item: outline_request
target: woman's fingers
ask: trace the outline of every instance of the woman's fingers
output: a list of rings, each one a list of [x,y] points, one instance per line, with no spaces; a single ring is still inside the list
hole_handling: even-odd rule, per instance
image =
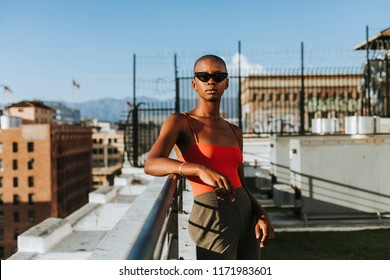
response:
[[[230,197],[232,202],[235,200],[235,190],[228,177],[221,174],[217,172],[216,171],[206,167],[202,167],[202,171],[199,175],[200,179],[207,184],[212,186],[214,189],[218,199],[223,199]]]
[[[223,199],[230,197],[231,199],[231,201],[235,201],[235,190],[230,181],[228,178],[229,177],[223,176],[221,175],[216,181],[216,186],[215,190],[218,198]]]
[[[272,225],[264,222],[265,221],[259,220],[255,227],[255,230],[256,238],[259,239],[261,235],[260,246],[260,248],[263,248],[268,244],[274,240],[275,236],[274,229]]]

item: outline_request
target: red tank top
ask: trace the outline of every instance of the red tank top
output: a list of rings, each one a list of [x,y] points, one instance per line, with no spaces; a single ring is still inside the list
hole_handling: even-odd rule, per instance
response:
[[[236,146],[225,146],[199,143],[188,115],[184,114],[186,117],[195,139],[195,144],[189,148],[186,152],[179,156],[179,160],[187,162],[201,164],[211,168],[224,175],[228,176],[234,188],[238,188],[243,187],[239,176],[238,169],[242,163],[243,157],[240,147]],[[198,176],[188,176],[187,178],[192,188],[194,198],[195,197],[203,193],[214,192],[214,188],[212,186],[205,184]],[[234,134],[235,134],[233,128],[231,128]]]

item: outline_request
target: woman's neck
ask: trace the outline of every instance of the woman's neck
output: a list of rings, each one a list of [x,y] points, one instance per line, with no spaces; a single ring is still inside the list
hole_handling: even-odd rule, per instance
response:
[[[208,110],[204,108],[201,108],[197,107],[189,113],[193,114],[192,115],[202,118],[206,118],[213,119],[218,120],[216,119],[221,119],[220,113],[219,110]]]
[[[204,100],[200,100],[198,104],[191,112],[192,114],[197,116],[200,117],[208,118],[219,119],[221,118],[220,113],[220,102],[201,102]]]

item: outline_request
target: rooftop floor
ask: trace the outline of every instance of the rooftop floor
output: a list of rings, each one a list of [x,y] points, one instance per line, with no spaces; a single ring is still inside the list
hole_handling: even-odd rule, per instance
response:
[[[22,234],[18,238],[18,251],[8,259],[16,260],[69,260],[106,259],[126,259],[129,252],[149,212],[167,177],[154,177],[146,175],[141,168],[134,168],[125,163],[122,171],[122,175],[116,178],[114,187],[104,187],[91,193],[89,199],[89,203],[64,219],[50,218]],[[276,231],[315,231],[354,230],[390,227],[389,219],[380,217],[337,217],[307,217],[301,218],[293,214],[291,209],[276,208],[272,200],[261,194],[256,194],[259,202],[268,211]],[[188,218],[191,211],[193,199],[190,186],[187,186],[187,190],[183,192],[184,210],[179,216],[179,256],[184,259],[196,259],[194,245],[188,234]],[[259,166],[265,170],[269,167],[269,144],[265,141],[252,141],[244,147],[244,163],[248,166]],[[254,150],[261,151],[256,154]]]

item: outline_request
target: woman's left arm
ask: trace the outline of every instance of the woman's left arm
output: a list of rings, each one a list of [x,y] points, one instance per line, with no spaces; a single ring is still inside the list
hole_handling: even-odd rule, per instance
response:
[[[256,237],[258,240],[261,236],[260,247],[263,248],[270,242],[275,238],[274,228],[273,227],[270,219],[267,213],[261,206],[246,185],[245,181],[245,177],[243,164],[241,164],[238,170],[239,175],[241,183],[243,187],[246,191],[251,201],[253,212],[257,218],[257,222],[255,226],[255,231]],[[241,131],[237,127],[235,131],[240,145],[241,151],[243,151],[243,140]]]
[[[267,213],[261,206],[248,188],[245,183],[245,178],[244,174],[243,165],[241,165],[239,169],[239,174],[243,187],[246,191],[251,201],[253,212],[257,218],[257,222],[255,226],[255,231],[256,237],[258,240],[261,236],[260,247],[263,248],[270,242],[275,238],[274,228],[273,227],[270,219]]]

